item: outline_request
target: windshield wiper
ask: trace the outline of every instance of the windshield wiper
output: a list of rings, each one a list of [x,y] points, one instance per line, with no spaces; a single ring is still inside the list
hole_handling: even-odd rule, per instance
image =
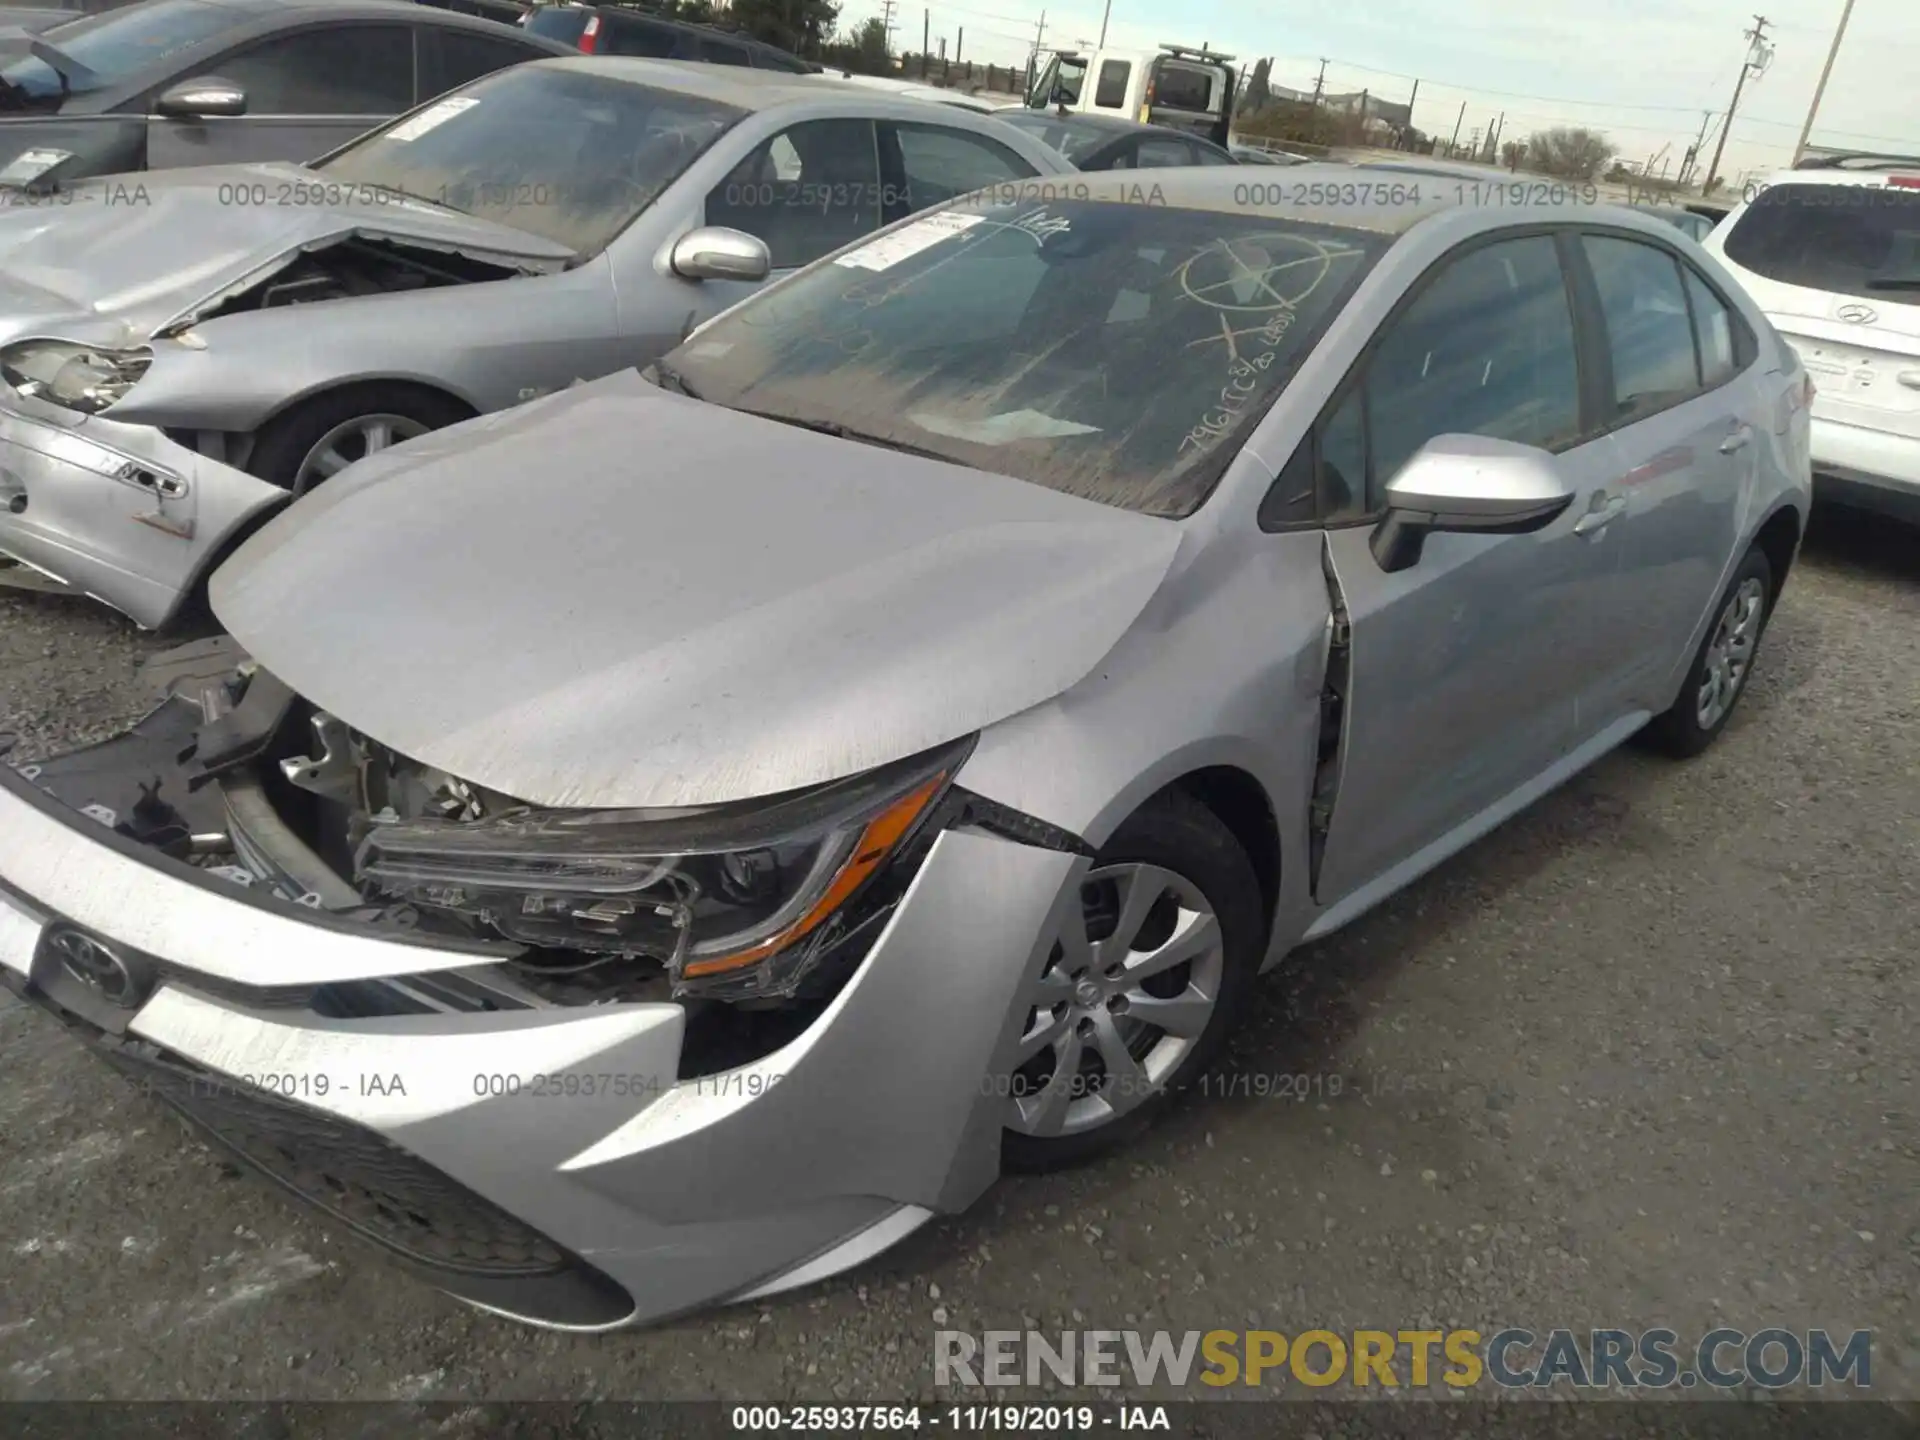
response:
[[[1875,278],[1864,281],[1866,288],[1874,290],[1905,290],[1920,289],[1920,276],[1911,276],[1907,277]]]
[[[742,409],[742,413],[754,414],[767,419],[829,436],[955,465],[964,465],[967,463],[948,453],[855,430],[835,421],[806,419],[760,411]]]

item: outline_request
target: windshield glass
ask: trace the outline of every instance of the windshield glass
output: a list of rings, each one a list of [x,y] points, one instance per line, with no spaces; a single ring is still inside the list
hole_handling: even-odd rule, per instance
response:
[[[1005,123],[1011,124],[1040,140],[1070,161],[1078,161],[1116,137],[1116,132],[1104,126],[1043,113],[1017,112],[995,116]]]
[[[334,180],[396,191],[555,240],[582,254],[598,251],[662,193],[696,157],[747,113],[734,106],[537,61],[499,72],[371,134],[317,167]]]
[[[1730,261],[1767,279],[1827,292],[1920,302],[1920,191],[1867,185],[1796,183],[1777,184],[1758,195],[1724,238],[1724,252]]]
[[[1204,502],[1243,437],[1285,385],[1354,284],[1388,245],[1385,237],[1268,217],[1089,199],[1038,205],[985,192],[881,235],[733,309],[663,360],[663,378],[709,401],[774,418],[825,426],[1141,512],[1179,518]],[[1075,192],[1108,193],[1122,187],[1075,185]]]
[[[67,90],[76,96],[110,87],[172,53],[208,39],[250,18],[247,13],[199,0],[148,0],[141,4],[59,23],[45,33],[45,39],[90,71],[94,79],[68,79]],[[36,109],[57,108],[62,95],[62,78],[55,69],[39,58],[23,54],[0,66],[0,75],[7,83],[15,101],[30,101]]]

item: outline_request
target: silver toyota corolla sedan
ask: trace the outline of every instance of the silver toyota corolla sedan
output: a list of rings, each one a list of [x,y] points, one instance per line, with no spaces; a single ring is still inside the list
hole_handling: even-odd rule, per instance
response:
[[[793,1288],[845,1269],[981,1195],[1003,1169],[1075,1162],[1128,1137],[1216,1058],[1263,968],[1353,919],[1638,731],[1680,756],[1700,751],[1727,725],[1796,552],[1809,505],[1807,379],[1798,361],[1711,259],[1667,224],[1620,209],[1476,207],[1336,170],[1317,176],[1325,205],[1268,204],[1232,170],[1076,177],[979,193],[839,251],[702,327],[660,361],[433,434],[360,463],[271,522],[212,578],[212,604],[249,658],[236,675],[99,748],[0,773],[0,974],[221,1142],[460,1298],[548,1325],[599,1329]]]
[[[1049,147],[978,115],[811,76],[633,59],[576,58],[516,66],[422,107],[313,165],[213,166],[104,181],[0,213],[0,551],[155,627],[168,621],[210,566],[278,506],[354,460],[414,435],[654,358],[773,273],[794,269],[906,215],[980,186],[1070,170]]]

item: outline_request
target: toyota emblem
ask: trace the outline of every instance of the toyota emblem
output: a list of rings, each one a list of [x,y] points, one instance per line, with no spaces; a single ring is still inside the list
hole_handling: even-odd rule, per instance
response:
[[[1879,317],[1876,310],[1868,305],[1854,303],[1841,306],[1834,312],[1838,318],[1845,322],[1859,324],[1875,323]]]
[[[112,946],[75,930],[63,929],[49,935],[46,943],[69,976],[117,1006],[131,1004],[137,997],[137,984],[133,970]]]

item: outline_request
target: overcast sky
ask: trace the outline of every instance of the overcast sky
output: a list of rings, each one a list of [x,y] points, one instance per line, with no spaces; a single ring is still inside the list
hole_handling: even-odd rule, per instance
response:
[[[1151,49],[1163,42],[1210,45],[1241,57],[1272,56],[1274,83],[1310,90],[1325,56],[1327,88],[1336,92],[1365,89],[1404,103],[1420,78],[1413,123],[1429,133],[1450,136],[1465,101],[1461,140],[1506,112],[1504,136],[1517,137],[1558,124],[1585,124],[1604,130],[1624,155],[1640,160],[1670,145],[1670,171],[1699,133],[1705,112],[1724,113],[1746,51],[1754,0],[1406,0],[1369,0],[1310,9],[1257,0],[1114,0],[1107,43]],[[1814,126],[1814,142],[1920,154],[1920,0],[1858,0]],[[1746,86],[1721,168],[1730,180],[1788,163],[1844,0],[1796,0],[1768,14],[1776,52],[1766,73]],[[963,56],[982,63],[1023,63],[1045,5],[1047,44],[1092,46],[1101,29],[1100,0],[966,0],[966,5],[898,5],[894,47],[919,50],[924,17],[937,51],[940,36],[951,49],[964,26]],[[843,25],[882,11],[877,0],[846,0]]]

